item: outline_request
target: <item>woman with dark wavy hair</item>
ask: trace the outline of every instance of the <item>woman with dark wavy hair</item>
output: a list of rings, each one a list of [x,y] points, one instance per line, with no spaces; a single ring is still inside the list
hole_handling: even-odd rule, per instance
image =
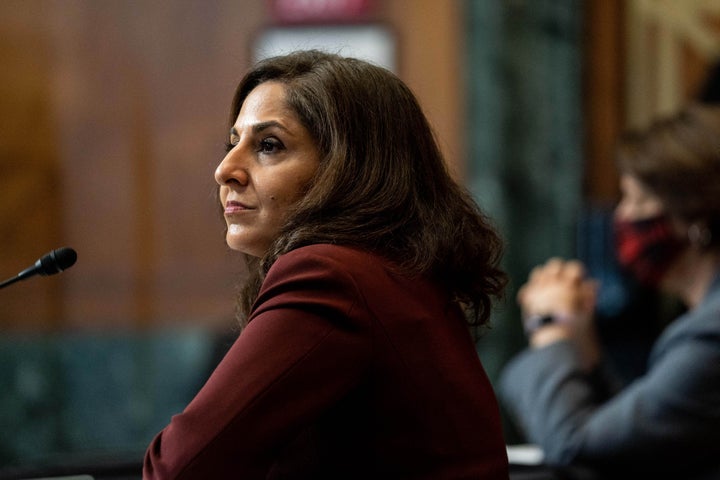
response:
[[[229,150],[215,172],[227,227],[226,243],[247,258],[249,278],[238,300],[242,333],[197,396],[152,442],[145,457],[144,478],[318,478],[499,479],[508,477],[506,456],[495,395],[477,356],[469,327],[487,323],[493,301],[502,294],[506,277],[498,267],[502,242],[471,197],[449,175],[429,125],[411,90],[391,72],[363,61],[309,50],[261,61],[239,83],[231,109]]]

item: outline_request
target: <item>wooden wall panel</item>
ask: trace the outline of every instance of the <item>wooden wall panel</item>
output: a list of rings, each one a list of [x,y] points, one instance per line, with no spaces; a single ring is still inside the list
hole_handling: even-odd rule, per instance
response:
[[[462,2],[458,1],[417,0],[410,2],[395,0],[382,2],[384,19],[390,24],[398,36],[400,73],[418,97],[436,133],[439,142],[451,170],[460,181],[466,178],[465,115],[463,108],[465,97],[463,60],[465,52],[465,37]]]
[[[585,18],[585,62],[583,80],[585,121],[584,132],[586,157],[585,162],[584,194],[592,204],[610,205],[617,200],[619,191],[614,158],[615,143],[623,127],[623,104],[624,54],[622,29],[624,12],[622,0],[592,0],[586,3]]]
[[[36,29],[32,27],[20,16],[14,18],[2,16],[2,41],[0,45],[0,142],[0,277],[4,279],[14,276],[52,248],[62,236],[62,182],[53,113],[47,100],[52,89],[52,74],[49,64],[53,45]],[[47,282],[28,282],[12,285],[0,290],[0,328],[17,323],[27,324],[33,328],[49,328],[62,316],[60,283],[49,278]]]

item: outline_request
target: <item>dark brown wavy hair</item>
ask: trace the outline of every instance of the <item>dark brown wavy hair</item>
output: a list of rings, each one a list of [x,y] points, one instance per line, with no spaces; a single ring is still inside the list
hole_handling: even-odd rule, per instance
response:
[[[431,276],[447,288],[467,313],[470,325],[481,325],[487,323],[494,300],[501,296],[507,280],[499,265],[503,244],[488,219],[466,191],[450,177],[428,122],[412,92],[400,79],[387,70],[363,61],[316,51],[301,51],[260,61],[248,72],[237,87],[230,114],[230,125],[234,124],[244,100],[255,87],[264,82],[275,81],[285,85],[288,104],[317,143],[321,158],[318,170],[305,195],[289,214],[283,229],[262,260],[247,256],[249,277],[240,294],[238,309],[241,325],[245,325],[265,274],[280,255],[309,244],[327,243],[356,247],[384,256],[406,274]]]
[[[657,119],[645,130],[631,131],[621,137],[617,153],[618,170],[633,176],[662,200],[669,214],[690,224],[700,222],[708,228],[711,234],[711,247],[720,248],[720,107],[697,104],[690,104],[673,115]]]

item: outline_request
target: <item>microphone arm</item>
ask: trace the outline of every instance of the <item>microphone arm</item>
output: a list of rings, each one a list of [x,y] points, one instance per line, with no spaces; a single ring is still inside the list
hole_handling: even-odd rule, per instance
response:
[[[0,284],[0,289],[10,285],[22,279],[24,277],[20,277],[19,275],[15,277],[13,277],[11,278],[6,280],[1,283]]]
[[[35,275],[47,276],[59,273],[74,265],[77,259],[77,253],[71,248],[67,247],[63,247],[52,251],[37,260],[33,266],[29,267],[22,271],[16,276],[6,280],[0,283],[0,289],[19,281]]]

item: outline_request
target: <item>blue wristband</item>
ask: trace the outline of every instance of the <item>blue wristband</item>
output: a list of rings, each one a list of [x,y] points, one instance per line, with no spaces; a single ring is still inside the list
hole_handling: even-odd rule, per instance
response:
[[[526,335],[530,336],[534,333],[539,329],[546,325],[556,323],[556,319],[554,315],[548,314],[542,315],[536,314],[530,316],[523,321],[524,330]]]

